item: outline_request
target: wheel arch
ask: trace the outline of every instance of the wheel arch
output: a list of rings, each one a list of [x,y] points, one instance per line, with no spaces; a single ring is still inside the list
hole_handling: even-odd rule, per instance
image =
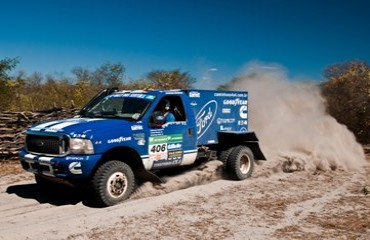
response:
[[[138,169],[144,168],[140,155],[133,149],[129,147],[122,146],[120,147],[116,147],[111,149],[104,153],[102,157],[94,167],[94,168],[90,175],[93,176],[97,169],[103,164],[109,161],[114,160],[122,161],[131,167],[134,172]]]
[[[121,161],[127,164],[132,170],[137,178],[138,178],[142,181],[163,182],[159,177],[152,173],[146,170],[143,164],[142,158],[136,150],[130,147],[125,146],[116,147],[111,149],[102,155],[103,156],[95,167],[91,174],[91,178],[95,174],[96,170],[104,163],[112,160],[116,160]]]
[[[130,166],[133,170],[140,168],[144,168],[141,158],[137,151],[129,147],[123,146],[119,147],[116,147],[111,149],[105,153],[104,153],[100,164],[110,160],[118,160],[124,162]]]
[[[229,149],[236,146],[241,145],[242,145],[246,146],[250,148],[254,156],[255,161],[256,160],[266,160],[266,158],[261,149],[259,145],[259,141],[255,133],[253,132],[218,132],[218,138],[220,151],[225,155],[225,154],[228,156],[222,156],[227,158],[230,153]]]

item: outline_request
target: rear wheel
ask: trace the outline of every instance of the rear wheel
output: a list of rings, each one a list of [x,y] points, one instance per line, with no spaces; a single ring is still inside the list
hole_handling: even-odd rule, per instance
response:
[[[252,152],[248,147],[244,146],[238,146],[233,148],[227,160],[226,166],[226,170],[231,179],[238,180],[243,180],[251,176],[252,173],[254,169],[254,157]]]
[[[230,154],[233,149],[234,148],[231,147],[227,148],[220,150],[218,154],[218,158],[224,165],[225,167],[227,162],[227,161]]]
[[[93,178],[93,188],[95,199],[99,205],[104,206],[111,206],[116,204],[126,199],[130,196],[134,189],[135,185],[135,178],[132,169],[126,163],[119,161],[109,161],[100,166],[97,170]]]

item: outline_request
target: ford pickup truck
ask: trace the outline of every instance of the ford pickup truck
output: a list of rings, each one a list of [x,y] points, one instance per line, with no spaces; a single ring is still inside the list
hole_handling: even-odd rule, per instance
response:
[[[71,118],[37,124],[27,129],[25,145],[19,152],[22,167],[27,171],[34,173],[37,184],[44,188],[51,187],[51,183],[62,183],[89,188],[96,203],[102,206],[110,206],[123,201],[131,195],[139,181],[161,182],[161,178],[155,173],[159,170],[194,164],[198,161],[221,160],[225,170],[230,179],[243,180],[249,177],[253,172],[255,160],[266,160],[261,150],[255,133],[248,130],[248,91],[178,90],[150,90],[120,91],[114,87],[102,91],[85,105],[77,115]]]

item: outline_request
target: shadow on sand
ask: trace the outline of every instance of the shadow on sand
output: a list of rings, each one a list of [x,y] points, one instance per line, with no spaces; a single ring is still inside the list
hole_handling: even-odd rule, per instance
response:
[[[51,189],[45,189],[41,188],[36,184],[29,184],[17,185],[9,186],[6,191],[9,194],[15,194],[21,198],[30,199],[34,199],[42,204],[47,203],[56,206],[71,205],[75,205],[81,202],[86,206],[91,207],[97,207],[91,199],[91,193],[84,189],[80,188],[72,187],[61,185],[57,185]]]

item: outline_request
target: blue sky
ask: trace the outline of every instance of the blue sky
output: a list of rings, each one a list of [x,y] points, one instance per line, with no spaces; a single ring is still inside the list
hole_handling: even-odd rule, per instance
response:
[[[357,59],[370,62],[370,1],[364,0],[214,0],[99,0],[41,0],[23,1],[1,1],[0,14],[1,27],[0,36],[0,59],[17,57],[21,60],[16,70],[25,70],[28,75],[36,71],[45,74],[58,74],[71,75],[71,70],[77,66],[88,68],[92,70],[106,62],[121,62],[126,68],[126,79],[138,79],[153,70],[169,70],[178,69],[188,72],[200,82],[205,78],[210,78],[212,83],[216,85],[224,83],[241,73],[246,64],[253,62],[269,65],[278,64],[288,71],[290,78],[297,79],[322,79],[322,71],[330,64]]]

